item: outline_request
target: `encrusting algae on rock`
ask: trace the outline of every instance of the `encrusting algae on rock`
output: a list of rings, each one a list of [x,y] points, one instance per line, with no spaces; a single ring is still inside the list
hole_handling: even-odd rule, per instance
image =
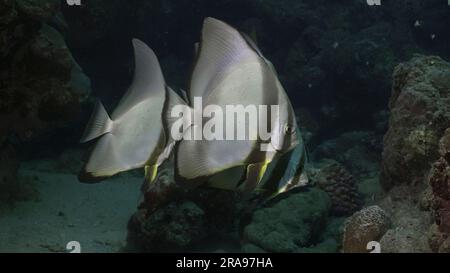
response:
[[[434,224],[430,229],[430,246],[434,252],[450,253],[450,127],[445,133],[439,144],[439,152],[442,157],[434,163],[429,176],[429,181],[432,191],[432,211],[434,220]]]
[[[385,189],[389,189],[396,185],[405,184],[411,185],[423,183],[431,162],[438,158],[438,142],[450,122],[450,94],[449,90],[450,64],[438,57],[415,56],[411,61],[398,65],[395,70],[391,98],[389,104],[391,113],[388,131],[384,138],[383,156],[381,166],[381,182]]]
[[[54,131],[74,125],[80,117],[82,105],[86,103],[91,90],[90,81],[76,62],[61,33],[48,24],[59,10],[60,5],[59,1],[53,0],[39,1],[15,0],[1,0],[0,6],[0,154],[10,154],[8,164],[3,163],[0,177],[10,173],[5,181],[0,184],[1,195],[14,196],[13,191],[18,190],[17,172],[20,162],[19,157],[14,156],[16,149],[23,144],[34,142],[47,141],[54,135]]]
[[[329,211],[331,204],[329,197],[325,192],[319,189],[311,189],[307,191],[293,194],[280,201],[272,206],[256,210],[249,225],[244,228],[243,239],[244,242],[243,247],[243,252],[300,252],[303,248],[318,244],[318,239],[325,228]]]

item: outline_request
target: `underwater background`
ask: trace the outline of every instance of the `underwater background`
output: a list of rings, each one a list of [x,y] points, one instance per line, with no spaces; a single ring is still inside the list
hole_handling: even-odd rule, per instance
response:
[[[67,242],[78,241],[84,252],[367,252],[367,242],[379,241],[382,252],[450,252],[450,3],[445,0],[383,0],[377,1],[355,0],[81,0],[80,6],[57,0],[0,0],[0,252],[66,252]],[[167,81],[174,90],[186,89],[194,55],[194,43],[198,42],[204,17],[215,17],[230,24],[254,38],[266,57],[272,61],[294,107],[309,156],[306,172],[310,180],[308,187],[290,192],[262,206],[253,207],[233,192],[204,188],[190,190],[175,188],[167,191],[167,196],[155,196],[142,202],[139,189],[144,178],[141,170],[123,173],[98,184],[81,184],[76,177],[86,159],[89,145],[78,144],[96,99],[101,99],[109,112],[117,104],[132,80],[134,64],[131,39],[138,38],[148,44],[157,54]],[[163,185],[171,185],[173,162],[168,162],[157,178]]]

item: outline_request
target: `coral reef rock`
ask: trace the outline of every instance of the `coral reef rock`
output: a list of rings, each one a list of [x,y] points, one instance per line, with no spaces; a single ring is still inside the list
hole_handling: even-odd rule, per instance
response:
[[[188,246],[194,242],[202,239],[206,234],[203,218],[205,212],[193,202],[186,201],[181,203],[171,203],[165,207],[156,211],[148,217],[143,213],[137,212],[130,221],[130,228],[134,231],[133,235],[138,237],[132,241],[139,244],[139,246],[147,251],[166,252],[181,251],[186,250]]]
[[[80,104],[90,91],[85,89],[83,93],[77,93],[71,88],[73,69],[79,69],[76,65],[69,50],[65,45],[63,37],[54,29],[47,25],[43,25],[29,46],[24,48],[16,57],[5,86],[1,86],[4,93],[0,102],[0,118],[4,133],[16,133],[22,141],[33,140],[52,130],[65,126],[67,122],[76,119],[79,113]]]
[[[434,218],[435,226],[432,227],[430,231],[430,246],[434,252],[443,252],[450,253],[450,128],[446,130],[444,137],[441,140],[439,146],[440,159],[434,163],[429,176],[429,181],[432,191],[432,205],[431,205]]]
[[[328,194],[331,200],[331,214],[337,216],[348,216],[359,210],[362,206],[362,201],[355,178],[340,164],[336,161],[330,160],[331,161],[326,161],[312,179],[314,183],[318,185],[323,190]]]
[[[322,233],[318,240],[319,243],[311,247],[305,247],[300,249],[299,253],[337,253],[341,247],[342,242],[343,228],[345,220],[345,217],[331,217],[328,218],[325,231]]]
[[[391,223],[390,219],[386,212],[378,206],[369,206],[357,212],[349,218],[346,221],[344,229],[343,246],[343,252],[348,253],[366,253],[370,251],[367,248],[368,243],[374,241],[378,241],[390,227]]]
[[[439,152],[442,157],[448,162],[450,162],[450,128],[448,128],[445,132],[444,136],[443,137],[440,141],[439,146]]]
[[[227,242],[226,248],[236,252],[239,248],[240,233],[244,228],[250,229],[247,225],[255,209],[262,201],[256,193],[254,198],[246,199],[238,192],[191,185],[177,181],[174,175],[173,160],[168,160],[162,167],[157,179],[145,193],[143,202],[139,206],[139,212],[134,216],[129,229],[129,246],[135,245],[140,249],[163,251],[170,251],[178,249],[193,250],[204,249],[205,245],[202,239],[211,243],[211,237],[216,243]],[[309,243],[317,243],[312,239],[316,239],[316,228],[319,232],[324,226],[329,210],[329,199],[326,193],[318,189],[305,193],[300,193],[283,199],[272,208],[262,209],[263,212],[271,211],[274,215],[286,209],[290,210],[281,216],[277,216],[286,226],[281,228],[289,233],[281,235],[288,237],[290,233],[295,235],[297,245],[295,251],[302,251],[302,247],[309,246]],[[183,221],[184,229],[189,230],[188,225],[193,224],[193,231],[200,227],[195,224],[201,223],[203,231],[201,235],[194,236],[190,242],[185,244],[176,244],[168,242],[169,248],[153,247],[157,244],[163,246],[165,242],[155,243],[154,234],[167,234],[166,227],[162,225],[153,225],[153,234],[145,230],[147,223],[165,213],[179,213],[180,208],[174,204],[181,204],[188,202],[193,204],[202,211],[195,222]],[[277,164],[269,167],[266,172],[271,178],[280,181],[291,178],[301,163],[299,159],[304,151],[299,144],[300,149],[296,149],[282,157]],[[235,168],[222,172],[212,179],[241,179],[245,168]],[[338,240],[331,238],[325,238],[319,242],[318,250],[338,248]],[[272,249],[264,249],[256,244],[247,244],[243,249],[253,252],[259,249],[263,251],[272,251]],[[301,227],[302,233],[296,233],[289,217],[296,218],[293,224]],[[275,220],[266,224],[275,225]],[[250,227],[257,226],[254,220]],[[277,202],[281,196],[270,202]],[[217,247],[222,248],[223,244]]]
[[[380,241],[381,251],[383,253],[429,253],[429,248],[427,244],[427,239],[424,235],[423,231],[412,228],[397,228],[395,229],[391,229],[387,231]]]
[[[1,1],[0,5],[6,8],[5,13],[0,13],[0,24],[7,24],[0,26],[0,94],[0,139],[9,134],[16,134],[21,141],[33,140],[52,130],[65,126],[67,122],[76,119],[79,113],[80,103],[86,99],[90,91],[90,83],[89,79],[75,61],[61,33],[46,23],[56,14],[59,6],[59,1]],[[4,20],[4,16],[16,17]]]
[[[438,144],[439,140],[450,123],[450,64],[438,57],[417,56],[410,61],[399,65],[394,70],[394,81],[389,106],[391,113],[388,131],[385,135],[381,169],[381,183],[385,189],[389,189],[398,184],[417,184],[423,183],[426,174],[430,167],[430,163],[435,161],[438,157]]]
[[[322,232],[324,232],[328,214],[331,203],[326,193],[319,189],[310,189],[309,191],[297,193],[291,195],[269,207],[262,208],[255,211],[252,217],[251,223],[244,228],[242,252],[301,252],[303,248],[318,244],[318,240]]]
[[[80,118],[81,104],[86,101],[90,91],[90,80],[75,61],[61,33],[50,25],[58,13],[60,6],[60,1],[54,0],[0,0],[0,147],[9,146],[8,150],[22,148],[24,143],[47,141],[59,133],[58,129],[65,128],[79,129],[69,126]],[[16,171],[15,164],[2,164],[2,173],[10,173],[7,184],[11,183]],[[9,191],[17,187],[8,187]],[[12,167],[6,171],[6,166]],[[13,157],[8,161],[13,162]]]
[[[387,193],[385,198],[379,201],[378,205],[389,214],[392,222],[392,226],[380,240],[381,248],[381,252],[386,253],[413,253],[430,252],[426,234],[427,234],[431,221],[429,213],[421,208],[421,204],[423,197],[424,189],[424,185],[414,187],[410,185],[401,185],[393,188]]]
[[[164,252],[196,249],[202,245],[202,239],[213,238],[218,241],[228,240],[230,234],[237,230],[239,222],[239,217],[244,205],[238,193],[231,191],[227,191],[203,187],[199,187],[192,189],[182,186],[174,181],[173,160],[168,160],[161,168],[156,180],[144,195],[144,200],[139,206],[139,211],[132,217],[129,227],[129,245],[135,248],[150,251],[160,251]],[[238,245],[239,239],[237,233],[230,239]],[[173,234],[181,234],[176,236]]]
[[[450,253],[450,236],[447,234],[443,233],[439,230],[439,226],[435,224],[433,224],[430,228],[429,235],[429,239],[428,237],[430,247],[433,252],[444,253]]]

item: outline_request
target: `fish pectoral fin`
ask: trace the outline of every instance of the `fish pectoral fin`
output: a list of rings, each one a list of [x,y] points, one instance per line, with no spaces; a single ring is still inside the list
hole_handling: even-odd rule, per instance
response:
[[[143,193],[147,192],[150,187],[155,181],[158,173],[158,169],[159,165],[157,164],[153,164],[155,165],[146,165],[144,168],[145,174],[145,178],[142,186],[141,187],[141,192]]]
[[[113,123],[103,105],[99,100],[95,105],[93,113],[87,125],[82,137],[80,141],[82,143],[92,140],[110,132],[112,128]]]
[[[247,167],[247,173],[245,182],[240,185],[238,189],[241,192],[245,195],[249,195],[252,191],[256,189],[262,180],[267,169],[268,164],[270,163],[269,161],[265,161],[265,162],[250,164]]]

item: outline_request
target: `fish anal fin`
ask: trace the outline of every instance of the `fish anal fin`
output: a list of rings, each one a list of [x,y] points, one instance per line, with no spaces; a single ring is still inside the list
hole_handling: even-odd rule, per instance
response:
[[[93,113],[87,125],[82,137],[80,141],[82,143],[92,140],[110,132],[111,132],[113,126],[113,122],[110,118],[106,110],[100,101],[97,101],[96,105],[95,105]]]

